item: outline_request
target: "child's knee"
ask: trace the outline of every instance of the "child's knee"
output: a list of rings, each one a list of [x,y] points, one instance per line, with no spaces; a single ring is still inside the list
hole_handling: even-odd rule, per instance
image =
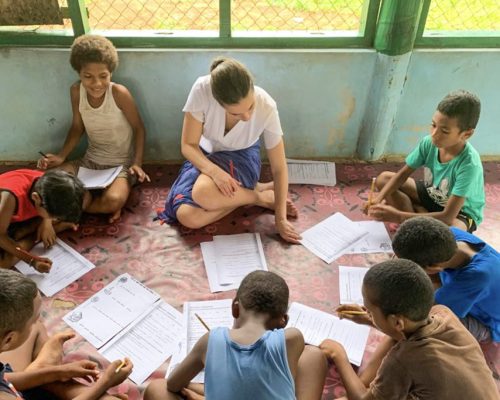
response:
[[[375,184],[376,188],[380,191],[388,182],[394,175],[396,173],[388,171],[384,171],[378,175],[376,179]]]
[[[145,389],[143,400],[148,400],[165,399],[167,395],[167,387],[165,379],[156,379],[151,382]]]
[[[105,192],[103,195],[103,202],[105,202],[108,207],[113,211],[111,212],[119,210],[123,207],[127,200],[128,195],[124,193],[116,192]]]

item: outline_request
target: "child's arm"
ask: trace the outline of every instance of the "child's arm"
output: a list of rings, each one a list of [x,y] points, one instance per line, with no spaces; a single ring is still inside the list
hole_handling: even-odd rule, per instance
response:
[[[79,109],[80,85],[79,81],[71,86],[70,91],[71,104],[73,113],[72,122],[63,147],[58,154],[53,154],[49,153],[38,161],[38,167],[42,169],[52,168],[61,165],[79,142],[82,135],[85,129],[84,124]]]
[[[176,393],[180,392],[183,388],[187,387],[191,380],[204,368],[206,355],[208,344],[209,333],[207,333],[200,338],[191,351],[178,367],[173,370],[173,371],[167,379],[167,387],[168,391]]]
[[[358,376],[350,363],[344,348],[340,343],[326,338],[319,346],[329,361],[334,362],[338,372],[347,392],[347,396],[349,400],[373,400],[374,398],[363,382]]]
[[[305,344],[303,336],[301,332],[296,328],[286,328],[285,331],[285,337],[287,353],[288,362],[290,370],[294,379],[296,379],[298,364],[299,359],[304,349]]]
[[[372,201],[372,206],[380,203],[389,195],[400,188],[413,173],[415,170],[411,168],[406,164],[394,175],[393,175],[389,181],[375,197]]]
[[[122,111],[133,130],[135,139],[135,155],[131,166],[129,169],[130,173],[137,176],[139,182],[150,181],[149,176],[143,171],[142,166],[144,149],[145,135],[145,128],[141,117],[131,94],[125,86],[117,84],[114,84],[112,88],[113,96],[117,105]]]
[[[14,214],[16,206],[16,201],[14,196],[10,193],[6,191],[0,191],[0,247],[7,253],[17,258],[26,262],[40,272],[49,272],[52,263],[49,259],[30,255],[25,249],[18,250],[19,246],[8,234],[8,229],[11,219]]]

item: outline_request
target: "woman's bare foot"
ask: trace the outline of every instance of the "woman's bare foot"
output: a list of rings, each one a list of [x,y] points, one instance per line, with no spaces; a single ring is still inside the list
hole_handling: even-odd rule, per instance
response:
[[[274,182],[272,181],[268,182],[264,182],[266,183],[258,182],[257,183],[255,187],[255,190],[259,192],[270,190],[274,189]]]
[[[116,211],[113,213],[112,214],[109,220],[110,225],[111,224],[118,221],[120,219],[122,210],[120,207],[120,209]]]
[[[273,210],[275,210],[275,201],[274,190],[266,190],[258,192],[259,200],[256,205]],[[289,198],[286,202],[287,210],[287,216],[294,218],[298,217],[298,209]]]

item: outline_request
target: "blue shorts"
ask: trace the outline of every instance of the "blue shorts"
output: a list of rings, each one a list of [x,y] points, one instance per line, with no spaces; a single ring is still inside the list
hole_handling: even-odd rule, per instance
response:
[[[260,147],[260,142],[258,142],[250,147],[242,150],[214,152],[209,154],[204,152],[208,159],[225,171],[232,175],[234,179],[238,180],[244,188],[250,189],[254,189],[259,179],[261,170]],[[196,207],[201,207],[193,201],[192,194],[193,187],[201,172],[188,160],[182,166],[178,176],[173,184],[167,197],[164,210],[158,213],[157,218],[170,224],[177,222],[176,213],[181,204],[186,204]]]

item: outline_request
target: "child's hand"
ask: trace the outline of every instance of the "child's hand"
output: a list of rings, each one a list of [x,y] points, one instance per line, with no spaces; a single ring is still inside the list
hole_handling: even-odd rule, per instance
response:
[[[390,222],[401,223],[400,213],[397,209],[392,206],[384,204],[376,204],[369,207],[368,212],[368,216],[378,221]]]
[[[204,400],[205,398],[203,395],[199,394],[192,390],[187,388],[183,388],[180,393],[181,393],[185,400]]]
[[[129,168],[129,172],[131,175],[135,175],[140,183],[143,183],[144,181],[151,182],[150,178],[139,165],[135,164],[134,164]]]
[[[50,270],[52,265],[52,261],[50,259],[43,257],[39,257],[38,259],[34,260],[32,264],[33,268],[39,272],[44,273],[48,273]]]
[[[45,169],[52,168],[56,167],[60,165],[65,161],[63,157],[49,153],[45,157],[41,157],[37,162],[37,168],[45,170]]]
[[[38,241],[42,240],[45,248],[50,248],[55,244],[57,236],[52,223],[51,219],[44,219],[38,228],[37,232],[37,236],[36,240]]]
[[[346,352],[343,346],[339,342],[329,339],[325,339],[319,346],[320,349],[327,358],[329,360],[335,362],[340,359],[348,360]]]
[[[99,379],[99,381],[103,380],[107,388],[110,388],[117,385],[121,383],[129,376],[133,369],[133,365],[130,359],[125,358],[125,364],[116,372],[122,363],[122,360],[117,360],[111,363],[102,374]]]
[[[60,364],[59,381],[65,382],[70,380],[74,378],[83,378],[89,380],[89,378],[95,379],[99,375],[99,371],[96,363],[89,360],[82,360],[61,365]]]
[[[337,313],[340,319],[348,319],[356,323],[366,325],[373,326],[373,323],[369,313],[365,307],[355,304],[348,304],[346,305],[340,305],[336,310]],[[348,312],[352,312],[351,314]]]

